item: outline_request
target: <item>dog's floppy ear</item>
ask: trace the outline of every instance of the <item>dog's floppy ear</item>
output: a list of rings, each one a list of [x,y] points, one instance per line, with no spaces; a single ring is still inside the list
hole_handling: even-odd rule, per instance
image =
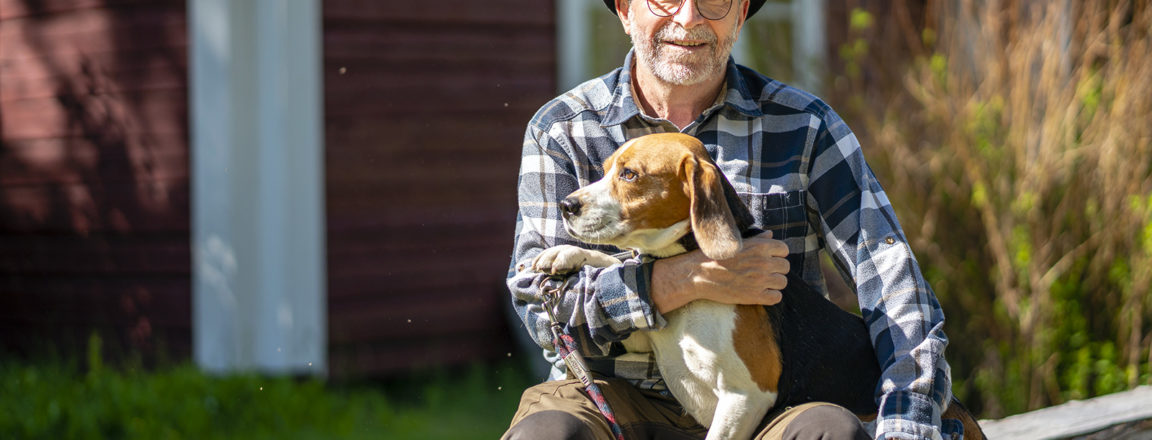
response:
[[[714,163],[687,154],[682,161],[682,168],[686,174],[685,191],[690,200],[690,214],[691,226],[697,242],[703,253],[710,258],[719,260],[733,257],[741,248],[740,233],[727,201],[723,185],[724,177]]]

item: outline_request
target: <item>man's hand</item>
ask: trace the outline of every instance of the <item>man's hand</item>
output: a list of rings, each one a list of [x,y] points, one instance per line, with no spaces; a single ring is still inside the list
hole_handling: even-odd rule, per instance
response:
[[[781,241],[772,239],[770,230],[757,236],[744,240],[742,250],[732,258],[724,260],[711,260],[698,250],[655,262],[652,277],[652,301],[660,313],[667,313],[697,299],[706,299],[723,303],[773,305],[781,301],[781,291],[787,284],[786,274],[791,266],[785,258],[788,254],[788,247]]]

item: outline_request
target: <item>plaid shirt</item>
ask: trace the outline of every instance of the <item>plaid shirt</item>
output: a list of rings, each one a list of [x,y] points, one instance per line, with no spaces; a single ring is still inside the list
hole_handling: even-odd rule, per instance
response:
[[[825,292],[818,251],[825,250],[857,294],[863,317],[870,330],[883,373],[876,397],[881,411],[875,427],[880,438],[940,438],[941,412],[950,398],[950,369],[943,356],[947,340],[943,330],[944,317],[937,300],[922,275],[887,198],[865,160],[855,135],[829,107],[816,97],[763,76],[729,60],[724,93],[696,120],[681,130],[668,121],[645,116],[634,101],[630,80],[631,52],[622,68],[583,84],[544,105],[529,123],[524,140],[518,188],[519,200],[514,253],[507,281],[516,311],[553,366],[552,379],[564,376],[564,367],[552,347],[548,317],[536,295],[545,275],[521,269],[545,248],[567,243],[615,253],[620,249],[582,244],[565,232],[557,203],[569,193],[603,177],[602,162],[628,139],[652,133],[681,131],[700,139],[756,217],[758,227],[770,230],[789,247],[792,272]],[[651,261],[633,258],[607,268],[584,267],[567,287],[557,317],[577,340],[593,372],[625,378],[645,389],[667,390],[650,354],[626,353],[619,341],[635,330],[661,329],[666,323],[649,300]],[[948,420],[945,433],[957,428]]]

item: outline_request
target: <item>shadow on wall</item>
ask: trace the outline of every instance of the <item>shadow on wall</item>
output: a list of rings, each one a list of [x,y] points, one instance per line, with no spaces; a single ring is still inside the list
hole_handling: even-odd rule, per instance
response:
[[[190,286],[186,40],[183,2],[108,2],[92,7],[62,6],[50,1],[0,0],[0,151],[0,325],[11,335],[0,348],[25,353],[36,351],[47,342],[69,353],[93,332],[109,333],[107,340],[129,352],[149,354],[165,350],[184,357],[189,349]]]

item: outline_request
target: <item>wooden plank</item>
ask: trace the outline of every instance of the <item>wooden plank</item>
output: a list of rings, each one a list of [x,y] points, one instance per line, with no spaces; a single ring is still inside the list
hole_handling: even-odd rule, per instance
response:
[[[406,198],[372,198],[368,196],[346,197],[329,200],[328,217],[331,226],[367,234],[378,233],[380,227],[394,227],[405,233],[426,237],[433,236],[438,232],[432,229],[436,225],[454,228],[467,228],[478,234],[498,234],[511,243],[516,212],[513,195],[493,195],[495,191],[508,190],[492,187],[480,187],[471,195],[466,192],[443,193],[430,200],[419,195],[413,195]],[[449,206],[437,205],[437,201],[454,205]],[[479,229],[487,224],[487,229]]]
[[[156,134],[175,136],[186,135],[187,129],[186,90],[170,90],[155,90],[89,95],[62,92],[59,96],[50,98],[37,98],[6,101],[0,104],[4,117],[0,119],[0,131],[6,141],[17,140],[70,137],[87,137],[98,143],[134,142],[144,144],[149,142],[147,135]]]
[[[502,203],[498,207],[490,204],[495,201],[514,202],[514,198],[504,197],[498,192],[515,192],[514,180],[516,175],[516,169],[512,168],[503,173],[496,173],[480,171],[464,173],[462,168],[459,175],[451,174],[451,169],[443,169],[438,173],[429,172],[430,176],[398,176],[394,175],[372,176],[369,170],[357,170],[358,174],[332,182],[332,190],[339,191],[357,187],[357,193],[350,194],[347,199],[332,206],[332,212],[339,212],[344,203],[354,204],[372,201],[377,203],[386,202],[392,205],[386,208],[397,209],[398,205],[415,209],[436,201],[442,202],[442,208],[458,210],[462,207],[479,208],[483,210],[503,210],[509,213],[515,207]],[[358,190],[370,190],[378,193],[359,192]],[[419,188],[416,192],[411,188]],[[497,177],[506,182],[500,182]]]
[[[490,116],[494,113],[501,113],[509,115],[505,120],[520,125],[520,135],[531,116],[541,103],[522,96],[517,97],[501,92],[485,94],[483,90],[467,90],[463,88],[418,94],[412,87],[403,87],[397,84],[388,86],[387,90],[376,90],[369,88],[360,93],[359,97],[373,99],[389,99],[390,104],[384,107],[352,102],[333,109],[326,119],[359,116],[373,116],[379,120],[407,114],[424,114],[437,119],[428,121],[430,128],[441,128],[445,126],[444,120],[460,118],[479,118]],[[459,93],[468,93],[469,99],[460,99]]]
[[[435,303],[423,302],[408,302],[387,308],[374,304],[363,304],[354,310],[341,310],[342,319],[329,324],[330,340],[331,344],[352,343],[392,340],[408,340],[449,335],[468,335],[474,332],[482,332],[494,327],[491,318],[501,316],[500,306],[504,304],[503,298],[490,297],[473,299],[453,298]]]
[[[363,159],[349,154],[363,155],[367,153],[398,160],[412,157],[410,149],[423,151],[427,148],[433,148],[443,152],[485,151],[496,154],[512,155],[515,159],[513,166],[518,166],[522,138],[527,124],[533,113],[502,109],[459,120],[429,120],[439,116],[398,112],[395,117],[373,122],[362,114],[349,118],[331,118],[325,123],[337,130],[330,135],[335,139],[346,142],[332,146],[326,154],[337,160],[350,156],[356,160]],[[467,139],[484,139],[484,142],[464,141],[465,135]],[[441,128],[451,126],[454,131],[446,132]],[[498,143],[502,148],[495,148]]]
[[[330,253],[335,259],[351,261],[368,259],[367,268],[377,266],[370,261],[376,259],[396,260],[392,268],[403,268],[422,263],[425,267],[438,267],[428,262],[412,261],[421,258],[436,260],[438,256],[460,262],[461,267],[468,267],[467,264],[488,266],[480,257],[507,254],[511,247],[511,229],[505,234],[497,234],[489,227],[476,226],[477,233],[454,240],[435,233],[437,228],[424,229],[412,232],[406,237],[389,239],[385,237],[395,237],[396,233],[380,232],[359,232],[352,234],[342,234],[342,237],[330,237],[329,241],[337,251]],[[347,274],[357,273],[357,265],[344,265],[348,270]]]
[[[133,183],[143,181],[163,182],[168,181],[184,181],[188,180],[189,164],[186,136],[158,134],[148,134],[133,144],[126,143],[118,146],[97,145],[89,139],[76,137],[20,140],[6,140],[0,152],[0,192],[4,187],[61,184],[81,184],[97,180],[107,183]]]
[[[394,206],[407,212],[397,212],[381,206],[379,202],[365,199],[362,204],[358,204],[341,201],[341,207],[328,209],[330,240],[340,235],[359,234],[361,239],[370,238],[374,236],[389,235],[389,231],[404,231],[408,236],[427,237],[437,236],[436,225],[441,225],[445,228],[477,230],[484,228],[477,233],[488,235],[502,230],[509,232],[505,238],[511,244],[515,213],[514,208],[509,210],[475,211],[465,206],[460,209],[446,209],[430,204],[426,206]]]
[[[553,20],[553,2],[536,2],[532,4],[523,0],[492,0],[483,2],[465,1],[421,2],[383,2],[376,0],[342,0],[324,2],[325,29],[331,29],[328,21],[395,21],[418,22],[447,22],[460,23],[493,22],[503,23],[510,28],[530,24],[550,25]]]
[[[1152,419],[1152,386],[1145,385],[1132,390],[1098,397],[1081,401],[1072,401],[1063,404],[997,420],[983,420],[979,423],[989,439],[1015,439],[1019,440],[1062,439],[1098,432],[1117,425]]]
[[[67,56],[55,57],[49,62],[45,60],[0,62],[0,77],[5,78],[0,84],[0,102],[51,97],[70,91],[75,94],[91,95],[187,89],[187,71],[186,60],[182,57],[174,57],[169,47],[135,52],[86,53],[83,57]]]
[[[0,232],[15,233],[74,233],[93,235],[107,232],[147,234],[161,232],[187,233],[189,229],[189,192],[187,179],[165,180],[155,179],[121,183],[93,181],[81,184],[60,184],[0,187]]]
[[[504,277],[509,262],[489,256],[488,264],[481,266],[473,266],[464,268],[468,271],[449,274],[434,267],[416,268],[408,267],[395,271],[372,270],[367,266],[360,268],[348,268],[340,264],[341,270],[330,278],[329,306],[332,312],[351,311],[346,304],[354,304],[372,302],[382,307],[391,297],[400,298],[404,301],[421,301],[439,294],[469,297],[495,292],[504,295]],[[455,265],[458,269],[463,265]]]
[[[89,237],[64,235],[0,234],[0,275],[17,277],[22,276],[113,276],[166,275],[180,277],[190,277],[191,267],[191,251],[186,232],[166,235],[149,235],[138,233],[130,236],[98,235]]]
[[[428,147],[462,150],[492,150],[497,153],[510,149],[518,157],[524,132],[529,120],[541,104],[535,102],[535,107],[528,112],[514,109],[491,111],[458,120],[434,119],[439,115],[422,114],[394,109],[392,104],[378,106],[371,115],[358,114],[352,117],[326,117],[326,126],[334,128],[325,136],[344,142],[329,146],[326,154],[353,152],[363,150],[385,152],[389,151],[404,152],[408,149],[422,149]],[[490,144],[506,138],[515,142],[497,151]],[[462,134],[471,139],[485,139],[483,143],[462,141]],[[374,118],[393,110],[395,114],[384,120]],[[453,130],[449,131],[440,129],[450,124]],[[353,95],[349,93],[344,99],[351,99]],[[408,148],[393,148],[400,145]],[[525,101],[532,99],[520,97]]]
[[[158,4],[151,7],[136,7],[117,9],[96,8],[78,10],[61,14],[51,14],[33,19],[6,19],[0,27],[0,40],[3,50],[0,60],[12,62],[20,62],[64,56],[80,56],[87,53],[126,52],[155,48],[187,47],[186,23],[183,6],[178,4]],[[144,34],[149,38],[140,38]]]
[[[406,64],[389,66],[387,62],[402,62],[439,67],[455,65],[474,65],[479,72],[495,72],[502,63],[518,68],[540,66],[555,57],[548,49],[550,28],[545,26],[522,26],[512,29],[502,25],[421,23],[410,25],[396,25],[385,27],[365,27],[327,36],[326,41],[338,46],[325,56],[326,64],[353,62],[380,69],[389,69],[396,72],[412,71],[412,65]],[[355,75],[359,71],[348,69],[342,74]],[[506,80],[516,79],[516,76],[503,75]]]
[[[23,347],[23,352],[36,353],[36,346],[57,346],[51,348],[62,348],[79,343],[82,350],[90,334],[95,332],[102,333],[112,332],[127,339],[134,330],[143,330],[149,333],[140,335],[154,340],[148,342],[160,342],[177,345],[187,345],[191,342],[190,327],[161,322],[150,321],[146,324],[136,321],[130,324],[116,325],[89,322],[73,324],[48,321],[41,321],[34,323],[17,322],[4,320],[0,322],[0,334],[21,336],[0,339],[0,353],[4,345]],[[70,354],[65,349],[56,354]],[[82,351],[72,351],[71,353],[82,353]],[[137,350],[136,354],[144,354]]]
[[[0,0],[0,20],[27,17],[50,15],[86,9],[148,5],[170,4],[183,7],[184,0],[39,0],[35,1],[21,0]]]
[[[119,278],[111,277],[20,277],[10,277],[0,285],[0,321],[31,324],[38,322],[50,322],[63,325],[104,324],[123,326],[137,324],[140,319],[148,319],[151,326],[164,326],[187,327],[191,325],[191,289],[187,279],[179,277],[157,277],[139,276]]]
[[[411,301],[415,298],[434,297],[441,294],[461,296],[480,295],[490,292],[506,290],[503,276],[507,268],[507,264],[497,264],[484,271],[478,270],[447,276],[442,272],[431,270],[421,274],[342,269],[340,274],[330,278],[329,306],[331,311],[341,311],[356,304],[372,303],[384,307],[387,302],[397,298],[401,301]]]
[[[517,350],[506,330],[501,328],[464,335],[454,335],[403,341],[389,341],[385,343],[336,345],[330,347],[329,363],[332,374],[345,376],[393,373],[397,371],[413,370],[430,366],[474,362],[478,360],[505,359]]]
[[[103,353],[106,358],[117,359],[143,357],[144,362],[152,362],[157,359],[180,360],[189,358],[191,354],[191,327],[166,326],[162,323],[140,322],[130,326],[114,326],[90,324],[67,325],[44,322],[39,324],[11,323],[0,321],[0,334],[20,336],[0,338],[0,351],[7,355],[18,354],[35,358],[47,356],[51,358],[73,356],[86,352],[90,335],[97,334],[103,338]]]

